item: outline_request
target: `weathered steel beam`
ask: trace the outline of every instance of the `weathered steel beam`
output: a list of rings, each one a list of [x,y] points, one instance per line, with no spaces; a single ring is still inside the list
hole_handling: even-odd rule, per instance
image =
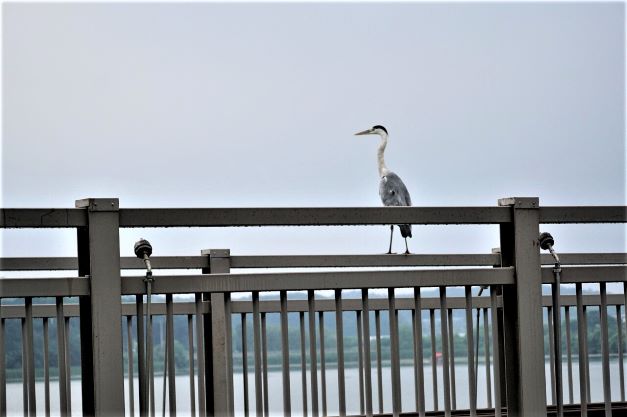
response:
[[[539,221],[544,224],[551,223],[623,223],[627,222],[627,206],[583,206],[575,207],[567,206],[563,207],[555,206],[546,206],[540,208],[539,213],[540,217]]]
[[[272,273],[159,276],[155,280],[154,293],[232,292],[255,291],[278,291],[283,290],[292,291],[305,290],[379,288],[407,288],[414,287],[480,285],[505,285],[514,283],[514,268],[493,268],[485,269],[406,270],[384,271],[350,271],[334,272]],[[145,290],[142,277],[125,277],[122,281],[122,291],[124,295],[142,294]]]
[[[627,281],[627,265],[614,265],[610,266],[589,266],[567,267],[562,268],[561,279],[561,284],[578,283],[622,282]],[[541,268],[542,284],[550,284],[554,282],[554,276],[551,268]]]
[[[498,254],[429,254],[391,255],[363,255],[257,255],[230,256],[231,268],[235,269],[256,268],[355,267],[396,267],[427,266],[500,266],[500,258]],[[0,259],[0,271],[28,271],[77,270],[78,266],[77,257],[9,257]],[[584,265],[627,264],[627,253],[560,253],[561,265]],[[208,258],[204,256],[152,256],[151,261],[153,269],[200,269],[208,267]],[[120,269],[145,269],[145,263],[136,257],[120,257]],[[551,265],[555,262],[550,254],[541,254],[542,265]]]
[[[391,207],[291,208],[129,208],[120,210],[120,227],[187,227],[297,225],[305,226],[326,225],[362,225],[407,223],[418,224],[498,224],[512,222],[511,212],[503,207]],[[0,208],[0,228],[70,228],[87,226],[86,213],[81,209],[55,208]],[[557,207],[543,207],[539,209],[541,223],[627,223],[627,206],[599,206]]]
[[[82,277],[63,277],[61,278],[0,278],[0,297],[4,298],[23,297],[31,296],[37,297],[74,296],[89,295],[89,279]]]
[[[516,271],[516,285],[503,285],[504,339],[507,408],[508,416],[520,417],[546,414],[546,404],[542,310],[542,283],[538,237],[539,233],[539,202],[537,198],[516,198],[498,200],[499,204],[510,208],[514,219],[513,223],[501,225],[500,234],[503,265],[514,266]]]
[[[354,207],[331,208],[323,207],[321,208],[231,208],[127,209],[120,209],[120,227],[214,227],[237,226],[302,226],[343,225],[383,225],[408,223],[415,224],[495,224],[511,222],[511,212],[500,207]]]
[[[87,216],[86,211],[78,208],[6,208],[0,210],[0,228],[71,228],[87,226]]]
[[[82,394],[83,414],[97,416],[123,415],[124,411],[124,383],[122,337],[120,329],[121,305],[121,292],[119,230],[119,204],[117,199],[91,199],[76,200],[76,207],[84,209],[88,218],[87,227],[78,229],[79,275],[89,276],[90,295],[79,299],[81,316],[81,351],[86,353],[81,356]]]

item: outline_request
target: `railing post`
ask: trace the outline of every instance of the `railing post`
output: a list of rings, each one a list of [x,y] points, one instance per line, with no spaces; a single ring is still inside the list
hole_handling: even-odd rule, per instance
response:
[[[90,295],[79,298],[81,340],[82,396],[83,414],[87,416],[101,416],[124,415],[124,401],[123,354],[121,328],[121,288],[119,232],[119,199],[97,198],[89,198],[76,201],[75,207],[87,209],[88,227],[78,229],[77,233],[79,276],[90,276]]]
[[[499,199],[499,206],[511,206],[513,214],[513,222],[500,225],[500,240],[503,266],[515,266],[515,285],[503,285],[504,343],[507,408],[508,416],[517,416],[546,415],[546,400],[544,346],[542,312],[542,286],[538,237],[539,233],[539,198],[515,198]]]
[[[497,306],[496,299],[503,296],[503,286],[490,286],[490,292],[494,291],[494,295],[493,322],[493,330],[496,334],[493,336],[494,346],[494,368],[499,370],[497,379],[497,372],[495,372],[494,381],[495,379],[495,409],[499,409],[495,416],[500,417],[501,408],[506,407],[506,389],[505,366],[503,308]],[[503,263],[501,249],[493,247],[491,253],[499,255],[498,265],[495,267],[502,267]]]
[[[205,378],[207,415],[214,416],[233,416],[233,398],[232,351],[230,294],[226,293],[203,294],[203,299],[210,302],[209,314],[204,321],[204,327],[205,341],[204,345],[205,357]],[[203,268],[203,274],[230,273],[230,251],[226,249],[201,250],[202,255],[209,256],[209,268]]]

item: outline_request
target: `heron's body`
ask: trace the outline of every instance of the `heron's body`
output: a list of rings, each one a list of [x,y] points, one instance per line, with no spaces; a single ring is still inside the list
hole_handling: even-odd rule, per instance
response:
[[[388,171],[388,173],[381,178],[379,188],[379,193],[382,201],[385,206],[411,206],[411,197],[405,185],[401,179],[397,174]],[[407,224],[405,225],[399,225],[401,235],[405,238],[412,237],[411,226]]]
[[[383,126],[377,125],[370,129],[362,132],[357,133],[357,135],[378,134],[381,138],[377,154],[379,175],[380,176],[379,193],[382,201],[385,206],[411,206],[411,197],[405,185],[399,176],[387,168],[384,159],[384,154],[388,139],[387,131]],[[405,240],[406,248],[406,253],[409,253],[406,237],[412,237],[411,224],[404,224],[398,225],[402,236]],[[389,253],[391,253],[393,230],[393,224],[391,228]]]

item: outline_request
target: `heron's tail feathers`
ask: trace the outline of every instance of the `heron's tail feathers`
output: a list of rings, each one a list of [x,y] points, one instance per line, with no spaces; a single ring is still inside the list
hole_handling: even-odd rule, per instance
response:
[[[412,236],[412,226],[408,224],[403,224],[405,225],[399,225],[400,231],[403,238],[407,238],[407,237],[411,238]]]

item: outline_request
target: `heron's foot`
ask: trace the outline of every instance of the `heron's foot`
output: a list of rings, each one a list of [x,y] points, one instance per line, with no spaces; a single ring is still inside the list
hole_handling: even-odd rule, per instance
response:
[[[389,251],[385,254],[391,255],[392,254],[396,254],[396,252]]]
[[[408,250],[407,250],[403,253],[406,255],[408,255],[412,253]]]

